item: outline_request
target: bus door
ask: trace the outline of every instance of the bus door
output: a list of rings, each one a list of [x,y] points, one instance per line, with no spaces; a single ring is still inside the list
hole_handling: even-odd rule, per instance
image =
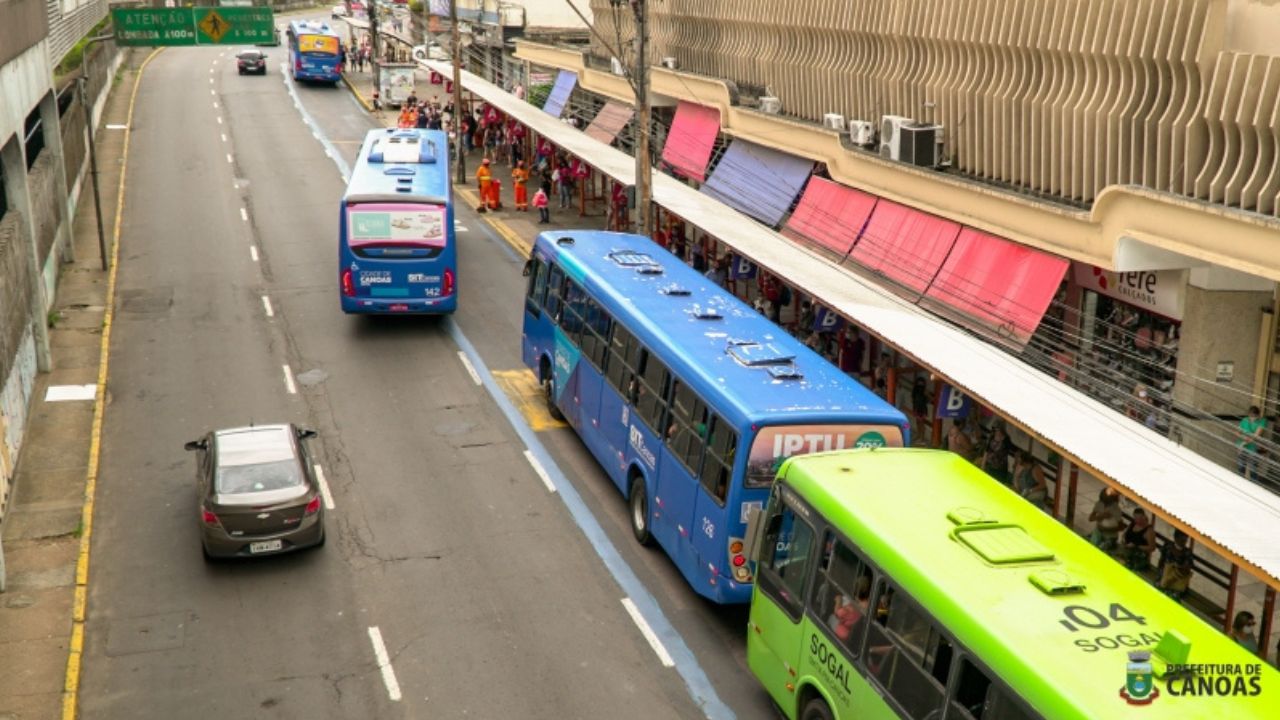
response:
[[[778,484],[761,521],[763,525],[758,552],[756,594],[751,606],[748,637],[748,663],[777,703],[784,708],[795,708],[794,680],[801,666],[802,651],[807,647],[802,619],[818,542],[810,510],[783,498],[791,493]]]

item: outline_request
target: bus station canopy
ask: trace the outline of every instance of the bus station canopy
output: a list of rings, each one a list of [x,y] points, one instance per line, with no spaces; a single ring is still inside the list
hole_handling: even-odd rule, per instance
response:
[[[900,349],[930,371],[1055,449],[1069,460],[1116,487],[1250,571],[1273,588],[1280,589],[1280,545],[1275,540],[1280,521],[1280,498],[1036,369],[997,346],[937,318],[925,310],[830,261],[809,246],[791,241],[743,214],[667,175],[653,172],[653,201],[725,242],[735,251]],[[634,158],[590,137],[473,74],[462,71],[463,87],[620,183],[634,185]],[[428,61],[422,65],[441,73],[453,72],[447,63]]]

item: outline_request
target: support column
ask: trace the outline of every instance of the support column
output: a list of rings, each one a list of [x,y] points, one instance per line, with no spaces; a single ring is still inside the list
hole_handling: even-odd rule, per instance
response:
[[[61,126],[56,98],[51,90],[38,104],[44,133],[45,150],[52,154],[55,176],[55,190],[60,196],[58,219],[58,236],[54,246],[61,249],[64,262],[74,262],[73,216],[69,191],[71,186],[67,178]],[[84,110],[87,128],[92,122],[93,115],[91,106],[86,106]]]
[[[25,156],[20,133],[0,150],[0,160],[3,164],[3,175],[10,204],[20,215],[19,230],[27,241],[29,253],[28,274],[31,285],[31,320],[36,350],[37,368],[42,372],[51,371],[51,357],[49,343],[46,294],[33,217]]]
[[[1230,635],[1232,628],[1233,615],[1235,614],[1235,604],[1238,586],[1239,566],[1233,563],[1231,568],[1229,582],[1226,604],[1224,611],[1224,615],[1223,632]]]
[[[1268,659],[1271,644],[1272,620],[1274,614],[1276,598],[1276,590],[1271,587],[1267,587],[1265,595],[1259,632],[1259,655],[1264,661]]]

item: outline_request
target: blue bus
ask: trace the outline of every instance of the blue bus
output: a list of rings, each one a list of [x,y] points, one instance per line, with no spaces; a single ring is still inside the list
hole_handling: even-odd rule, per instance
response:
[[[322,22],[303,20],[295,20],[290,23],[286,32],[289,55],[290,69],[293,79],[303,81],[320,81],[336,83],[341,80],[341,62],[343,47],[339,33],[327,24]]]
[[[345,313],[404,313],[443,314],[457,310],[457,258],[446,133],[436,130],[412,129],[381,129],[368,132],[341,202],[339,218],[339,278],[341,306]]]
[[[746,603],[751,597],[752,573],[743,551],[747,516],[766,501],[775,472],[788,456],[845,448],[906,445],[910,434],[905,416],[747,305],[643,236],[595,231],[544,231],[536,240],[526,269],[527,279],[521,358],[541,382],[550,413],[569,422],[627,500],[632,533],[642,545],[656,539],[698,593],[718,603]]]

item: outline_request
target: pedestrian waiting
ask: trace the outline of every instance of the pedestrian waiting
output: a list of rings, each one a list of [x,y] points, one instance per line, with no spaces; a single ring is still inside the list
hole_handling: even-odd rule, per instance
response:
[[[538,224],[549,224],[549,219],[548,196],[545,190],[540,186],[533,196],[532,203],[534,207],[538,210],[539,216]]]

